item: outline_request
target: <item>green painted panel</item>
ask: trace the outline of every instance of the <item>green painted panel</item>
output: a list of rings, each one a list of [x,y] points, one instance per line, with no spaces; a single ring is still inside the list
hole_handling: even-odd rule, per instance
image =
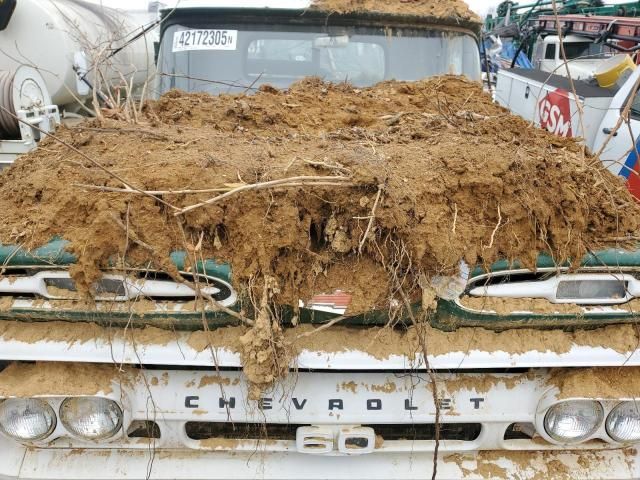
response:
[[[586,267],[640,267],[640,250],[629,251],[612,249],[587,254],[581,261],[581,266]],[[521,263],[517,261],[511,262],[505,260],[501,260],[492,264],[490,268],[490,272],[498,272],[508,270],[524,268]],[[554,268],[560,266],[569,266],[569,262],[558,263],[554,261],[552,257],[546,254],[540,254],[537,260],[536,268]],[[488,273],[483,267],[475,267],[471,273],[471,278]]]
[[[74,263],[76,260],[74,256],[65,250],[68,244],[67,240],[55,239],[47,244],[31,251],[27,251],[15,245],[0,245],[0,263],[5,266],[19,265],[24,266],[55,265],[68,265]]]

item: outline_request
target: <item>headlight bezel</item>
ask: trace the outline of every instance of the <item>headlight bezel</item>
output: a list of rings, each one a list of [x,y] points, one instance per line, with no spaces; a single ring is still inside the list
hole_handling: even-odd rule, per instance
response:
[[[59,439],[65,439],[72,442],[71,444],[79,447],[97,444],[108,444],[121,440],[121,436],[131,421],[131,417],[127,406],[127,402],[122,403],[111,396],[93,395],[61,396],[51,396],[38,395],[31,397],[0,397],[0,404],[8,400],[14,400],[18,399],[27,400],[33,400],[47,404],[52,409],[55,420],[55,424],[52,430],[45,436],[41,436],[34,440],[20,439],[12,436],[0,428],[0,437],[5,437],[10,440],[27,446],[44,447]],[[110,401],[116,405],[120,412],[119,421],[119,426],[111,436],[99,438],[95,440],[89,438],[76,435],[63,424],[60,415],[60,408],[65,400],[75,398],[98,398]]]
[[[640,411],[640,398],[631,398],[621,397],[617,398],[595,397],[573,397],[559,398],[558,389],[549,389],[540,397],[533,422],[537,432],[545,441],[558,446],[567,446],[578,449],[587,448],[588,442],[599,441],[610,445],[619,447],[633,445],[640,445],[640,440],[635,440],[623,442],[611,435],[607,428],[607,422],[612,411],[621,404],[627,402],[636,402]],[[603,410],[603,415],[599,426],[587,437],[577,442],[568,442],[556,439],[547,432],[545,420],[549,411],[555,406],[567,402],[575,402],[577,401],[594,401],[599,403]]]
[[[98,396],[80,396],[76,397],[68,397],[61,399],[57,412],[60,423],[63,427],[68,436],[87,442],[103,442],[111,440],[120,432],[123,430],[124,420],[125,414],[121,406],[114,400],[110,398]],[[104,402],[116,408],[117,414],[117,421],[114,428],[102,434],[92,436],[80,434],[66,417],[66,413],[64,410],[72,402],[83,402],[81,401],[92,402]]]
[[[633,439],[624,439],[613,432],[610,423],[612,416],[620,409],[629,406],[636,410],[636,416],[638,419],[638,423],[640,424],[640,400],[624,400],[615,404],[607,413],[604,423],[604,427],[608,436],[615,442],[625,445],[626,444],[636,444],[640,443],[640,426],[637,430],[637,438]]]
[[[605,409],[600,401],[593,399],[567,399],[555,403],[547,408],[542,417],[542,424],[545,434],[557,444],[566,445],[575,445],[583,443],[597,436],[598,432],[602,429],[605,417]],[[585,404],[589,404],[597,412],[595,420],[588,430],[583,434],[574,438],[564,437],[553,431],[551,427],[548,423],[550,415],[553,414],[555,409],[566,408],[572,407],[576,410],[580,408],[586,408]]]
[[[21,443],[32,443],[41,442],[49,439],[56,430],[59,424],[57,415],[55,410],[50,403],[43,399],[35,397],[13,397],[9,398],[0,398],[0,408],[14,402],[19,402],[39,404],[43,412],[49,413],[50,424],[44,432],[34,437],[19,437],[9,432],[4,424],[0,421],[0,432],[15,441]]]

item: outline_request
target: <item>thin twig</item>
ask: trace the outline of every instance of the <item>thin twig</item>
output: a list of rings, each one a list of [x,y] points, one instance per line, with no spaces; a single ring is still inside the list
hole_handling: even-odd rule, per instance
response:
[[[561,57],[566,70],[566,76],[569,82],[571,92],[574,98],[578,99],[576,88],[572,75],[565,49],[564,34],[558,13],[557,0],[552,0],[552,6],[558,37]],[[584,123],[584,109],[581,101],[576,101],[575,104],[577,110],[580,129],[581,132],[585,132]],[[581,151],[583,163],[585,160],[586,148],[583,143]]]
[[[242,94],[242,95],[246,95],[248,91],[253,89],[254,85],[260,80],[264,73],[265,72],[261,72],[254,80],[244,91]]]
[[[73,184],[75,187],[111,193],[117,193],[137,195],[141,194],[156,195],[165,195],[176,194],[183,195],[209,193],[222,193],[231,191],[235,187],[203,189],[199,190],[171,190],[139,191],[122,188],[85,184]],[[344,184],[339,182],[314,182],[312,186],[344,186]],[[277,185],[278,186],[272,188],[288,188],[302,186],[298,183]]]
[[[258,88],[231,82],[227,82],[218,80],[214,80],[196,77],[180,74],[175,74],[160,72],[156,73],[160,76],[179,78],[197,81],[214,84],[226,86],[233,88],[244,88],[246,92],[246,90],[258,90]]]
[[[239,193],[250,191],[254,191],[284,186],[291,187],[297,187],[330,184],[333,186],[354,186],[350,178],[331,176],[324,177],[306,176],[299,176],[253,184],[249,184],[238,187],[223,194],[197,204],[186,207],[174,213],[175,216],[182,215],[198,208],[216,203]]]
[[[455,236],[456,230],[457,221],[458,215],[458,210],[457,203],[454,203],[454,216],[453,221],[452,232]]]
[[[193,275],[197,282],[189,282],[180,275],[178,277],[180,282],[190,287],[200,296],[210,302],[213,307],[218,311],[221,311],[235,318],[244,324],[244,325],[252,327],[255,323],[253,320],[246,317],[239,312],[237,312],[221,304],[212,296],[201,290],[197,281],[198,275]],[[197,264],[195,256],[195,252],[189,252],[186,234],[184,230],[184,227],[180,219],[177,219],[177,225],[180,230],[182,237],[184,246],[187,254],[194,253],[194,257],[192,266],[192,270],[197,274]]]
[[[74,183],[73,186],[80,188],[105,192],[114,193],[133,194],[162,195],[167,195],[174,194],[178,195],[189,194],[197,194],[208,193],[225,192],[230,190],[230,188],[216,188],[196,190],[153,190],[139,191],[122,188],[95,185]]]
[[[130,240],[139,246],[147,250],[155,256],[157,256],[160,258],[158,253],[154,247],[141,240],[135,232],[130,229],[129,222],[129,208],[128,206],[127,215],[127,224],[125,225],[121,220],[114,212],[110,212],[111,217],[114,222],[126,233],[127,244],[129,240]]]
[[[333,319],[329,322],[317,328],[312,331],[306,332],[297,336],[296,339],[298,339],[311,336],[323,330],[330,328],[348,317],[343,315]]]
[[[501,225],[502,221],[502,218],[500,206],[498,204],[498,217],[499,215],[498,221],[495,227],[492,232],[489,245],[483,248],[492,248],[497,231]]]
[[[359,244],[358,253],[362,253],[362,250],[367,240],[369,233],[373,226],[375,219],[376,210],[378,206],[384,186],[383,185],[379,185],[374,204],[372,208],[367,227],[363,236]]]
[[[298,158],[299,157],[294,156],[287,166],[285,167],[284,171],[285,173],[291,168]]]
[[[143,129],[131,128],[112,128],[102,127],[104,128],[92,127],[78,126],[77,129],[82,130],[101,132],[110,133],[127,133],[144,135],[152,137],[159,140],[170,140],[166,135]]]
[[[391,270],[392,276],[401,299],[413,324],[418,331],[417,337],[422,351],[425,368],[430,380],[435,411],[435,442],[433,458],[432,480],[436,480],[437,474],[439,448],[440,446],[440,433],[441,429],[440,420],[441,413],[440,408],[440,403],[438,398],[437,383],[435,373],[431,367],[428,356],[427,333],[424,322],[419,322],[414,314],[410,300],[402,285],[402,281],[399,279],[395,270]]]
[[[25,243],[21,243],[21,244],[15,247],[11,254],[7,256],[2,264],[2,267],[0,271],[0,276],[5,274],[6,270],[6,268],[10,263],[13,258],[19,253],[20,253],[25,245]]]
[[[322,167],[339,171],[346,174],[351,174],[350,170],[340,165],[336,164],[330,164],[325,162],[305,160],[304,162],[309,165],[313,166]]]

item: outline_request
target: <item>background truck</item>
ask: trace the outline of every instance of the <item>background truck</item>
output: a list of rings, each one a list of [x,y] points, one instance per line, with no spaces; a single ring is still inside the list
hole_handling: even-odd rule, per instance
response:
[[[640,134],[640,114],[637,87],[640,69],[636,69],[618,86],[603,89],[592,82],[574,80],[573,84],[567,77],[536,70],[514,69],[499,71],[495,95],[496,101],[518,115],[559,136],[580,138],[591,152],[599,152],[601,160],[609,171],[624,178],[630,191],[640,199],[640,189],[638,157],[635,145]],[[628,118],[624,118],[628,103]]]
[[[33,0],[3,2],[0,6],[0,103],[5,110],[0,111],[0,168],[10,164],[21,154],[34,149],[43,136],[41,130],[52,133],[62,120],[69,122],[95,115],[93,102],[93,85],[101,97],[98,105],[115,107],[116,97],[126,98],[126,90],[139,94],[153,71],[153,36],[129,42],[149,24],[139,24],[124,12],[79,0],[56,0],[44,2]],[[15,115],[40,129],[32,128],[10,115]]]
[[[74,288],[70,272],[76,262],[60,239],[29,253],[18,245],[0,248],[0,479],[102,479],[395,478],[536,478],[541,470],[552,476],[619,479],[640,477],[640,456],[633,446],[640,441],[640,419],[636,407],[640,359],[635,346],[627,345],[630,330],[589,341],[558,328],[631,323],[637,317],[626,305],[638,296],[639,254],[616,251],[591,256],[572,269],[541,256],[535,272],[507,262],[463,273],[464,298],[480,300],[466,305],[458,293],[440,296],[437,308],[442,327],[479,326],[514,332],[515,349],[498,349],[485,329],[433,334],[441,352],[415,358],[399,354],[375,355],[361,341],[372,325],[360,319],[355,329],[339,338],[345,347],[330,351],[314,343],[299,351],[292,363],[296,373],[256,400],[250,396],[239,353],[201,339],[222,337],[235,319],[219,313],[181,311],[175,304],[195,300],[196,291],[158,272],[128,277],[106,274],[96,286],[95,305],[64,312],[49,307],[51,300],[67,300]],[[363,87],[388,80],[415,80],[454,73],[479,82],[478,23],[470,20],[377,12],[327,13],[304,0],[243,2],[182,1],[177,9],[164,11],[155,93],[173,95],[172,89],[219,94],[246,92],[248,88],[286,87],[310,75]],[[227,266],[207,260],[188,270],[184,252],[170,256],[172,268],[195,280],[226,309],[238,303]],[[151,326],[196,325],[212,320],[213,332],[145,329],[146,341],[133,342],[127,335],[134,315]],[[520,306],[500,311],[485,307],[482,300],[523,298],[549,301],[551,310]],[[301,311],[339,313],[345,295],[318,298]],[[118,302],[144,296],[148,309],[134,313],[117,309]],[[612,368],[624,372],[621,388],[605,388]],[[520,336],[514,328],[525,325],[556,327],[552,332],[534,331]],[[429,371],[437,373],[442,391],[431,391]],[[168,112],[176,117],[190,114],[182,109]],[[443,291],[455,288],[443,279]],[[571,123],[564,134],[575,134]]]
[[[607,55],[600,44],[594,43],[592,39],[582,37],[574,35],[567,35],[562,38],[562,48],[560,44],[560,37],[556,35],[549,35],[537,41],[532,62],[535,69],[562,76],[568,76],[565,62],[568,66],[571,77],[577,80],[586,80],[591,79],[604,58],[608,58],[611,54]]]
[[[637,34],[637,28],[639,24],[637,5],[613,5],[601,7],[589,7],[586,2],[569,2],[557,6],[557,16],[546,10],[544,6],[551,7],[550,2],[537,2],[536,4],[524,5],[516,7],[530,9],[526,14],[503,17],[498,26],[490,26],[494,20],[487,19],[485,41],[493,65],[500,64],[504,68],[533,68],[564,76],[570,74],[575,79],[587,79],[594,73],[601,60],[617,53],[635,53],[640,39]],[[502,12],[506,7],[509,2],[504,2]],[[569,68],[564,67],[565,59]],[[562,35],[562,47],[559,41]]]

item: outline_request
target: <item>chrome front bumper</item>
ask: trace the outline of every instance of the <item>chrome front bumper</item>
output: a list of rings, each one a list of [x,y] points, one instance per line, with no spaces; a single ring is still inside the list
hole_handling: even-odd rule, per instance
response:
[[[407,454],[375,454],[355,457],[328,457],[289,453],[265,453],[258,450],[252,453],[212,452],[181,450],[102,450],[78,449],[34,450],[8,445],[6,441],[0,439],[0,479],[96,480],[117,479],[137,480],[154,479],[302,479],[423,479],[430,478],[433,466],[431,453]],[[515,452],[495,451],[443,455],[438,463],[438,479],[485,479],[489,478],[522,480],[543,478],[548,479],[594,480],[599,479],[640,479],[640,457],[634,449],[600,452]]]

